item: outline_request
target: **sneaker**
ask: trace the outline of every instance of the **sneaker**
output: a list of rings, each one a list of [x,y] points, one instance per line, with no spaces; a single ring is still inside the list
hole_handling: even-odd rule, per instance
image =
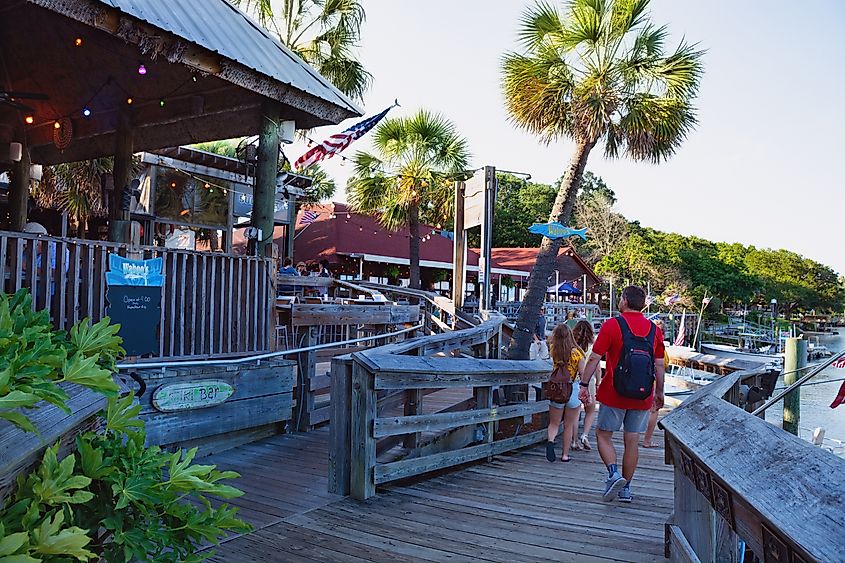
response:
[[[546,457],[549,462],[555,462],[556,456],[554,446],[554,442],[546,441]]]
[[[626,483],[626,481],[617,470],[606,480],[605,489],[603,496],[603,500],[608,502],[614,500],[618,492],[623,488]]]
[[[629,487],[625,485],[619,492],[617,496],[617,501],[625,503],[632,503],[632,495]]]

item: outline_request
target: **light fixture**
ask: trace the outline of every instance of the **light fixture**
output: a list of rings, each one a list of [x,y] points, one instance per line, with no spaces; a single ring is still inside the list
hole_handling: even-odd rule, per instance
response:
[[[145,75],[147,74],[147,70],[144,64],[143,63],[139,65],[137,71],[139,75]]]
[[[176,188],[176,182],[172,182],[171,184],[171,188]]]
[[[74,41],[74,45],[77,46],[77,47],[82,45],[83,44],[83,40],[81,37],[77,37]]]
[[[180,212],[180,216],[186,216],[191,213],[189,209],[184,209]]]
[[[163,108],[165,105],[165,101],[163,98],[159,100],[159,106]]]
[[[133,102],[134,101],[132,97],[128,97],[126,101],[127,105],[131,105]]]
[[[89,108],[85,107],[82,111],[83,116],[88,117],[90,117],[91,113],[91,111]]]
[[[209,189],[210,188],[210,184],[209,183],[205,183],[204,185],[205,189]]]
[[[59,121],[55,121],[54,124],[54,129],[60,129],[61,127],[61,123]]]
[[[34,116],[32,115],[26,115],[24,119],[24,121],[28,124],[33,124],[34,122]]]

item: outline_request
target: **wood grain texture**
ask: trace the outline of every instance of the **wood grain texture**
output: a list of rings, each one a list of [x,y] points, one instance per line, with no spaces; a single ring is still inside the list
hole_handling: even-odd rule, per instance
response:
[[[492,422],[531,414],[548,410],[548,400],[522,404],[473,410],[466,410],[455,412],[384,418],[375,418],[373,436],[379,438],[416,432],[439,432],[466,425]]]
[[[292,323],[293,327],[302,326],[316,326],[362,324],[379,325],[393,325],[419,322],[420,310],[418,306],[385,304],[376,304],[372,305],[310,304],[293,304],[292,309]]]

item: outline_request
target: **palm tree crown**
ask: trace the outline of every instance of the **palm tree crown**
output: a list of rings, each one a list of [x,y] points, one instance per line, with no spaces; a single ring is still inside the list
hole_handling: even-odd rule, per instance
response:
[[[276,34],[281,42],[314,67],[340,90],[356,100],[361,100],[373,78],[356,58],[353,52],[360,39],[361,29],[366,17],[365,10],[358,0],[282,0],[280,9],[274,11],[271,0],[235,0],[235,4],[242,5],[258,19],[259,23]]]
[[[450,215],[452,204],[452,180],[466,168],[469,157],[466,140],[458,134],[454,125],[442,116],[422,110],[410,117],[386,119],[376,129],[373,136],[375,153],[359,152],[353,157],[355,170],[347,185],[347,196],[350,206],[356,211],[378,216],[382,225],[393,231],[408,225],[410,232],[411,272],[411,287],[419,287],[419,225],[421,220],[433,223],[443,223]]]
[[[526,11],[520,22],[519,37],[523,52],[504,55],[502,82],[507,112],[516,125],[539,136],[546,143],[564,137],[574,140],[576,147],[563,176],[549,220],[568,225],[590,152],[598,143],[603,142],[606,156],[615,157],[624,154],[634,159],[659,163],[673,154],[696,124],[694,101],[702,72],[701,51],[683,42],[670,54],[664,49],[668,31],[651,23],[647,11],[649,0],[569,0],[563,13],[543,0]],[[562,240],[543,238],[518,315],[517,327],[508,352],[511,359],[527,358],[531,331],[537,318]]]
[[[503,61],[503,85],[507,109],[513,122],[549,142],[564,136],[589,145],[603,140],[606,155],[614,157],[623,153],[635,159],[659,162],[673,154],[697,121],[692,101],[696,95],[702,71],[701,51],[684,42],[668,55],[665,49],[668,28],[650,23],[647,11],[649,0],[572,0],[563,15],[548,3],[540,2],[526,12],[520,21],[519,38],[524,52],[506,54]]]

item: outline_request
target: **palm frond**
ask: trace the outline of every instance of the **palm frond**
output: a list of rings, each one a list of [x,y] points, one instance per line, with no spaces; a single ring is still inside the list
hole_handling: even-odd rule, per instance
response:
[[[532,49],[545,42],[549,35],[559,33],[563,26],[560,15],[556,8],[544,1],[540,1],[532,7],[524,11],[520,18],[520,23],[518,33],[518,38],[521,45],[526,49]]]

